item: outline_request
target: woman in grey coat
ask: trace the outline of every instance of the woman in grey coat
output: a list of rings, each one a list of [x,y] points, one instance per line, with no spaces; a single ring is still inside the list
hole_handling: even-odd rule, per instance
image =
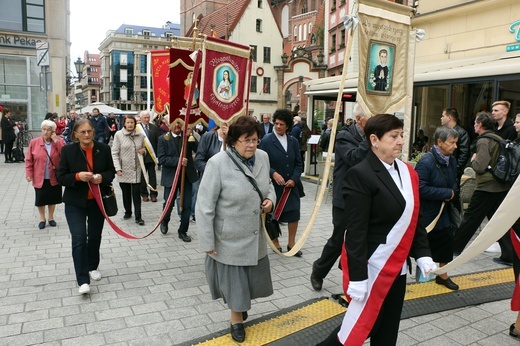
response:
[[[118,181],[122,191],[123,203],[125,211],[124,219],[130,219],[132,215],[132,199],[135,207],[135,222],[140,225],[145,225],[144,221],[142,220],[141,209],[140,184],[141,180],[141,169],[137,155],[144,155],[146,151],[144,147],[144,134],[136,131],[136,120],[134,116],[128,115],[124,117],[122,129],[116,132],[112,146],[112,156],[117,176]]]
[[[246,340],[243,322],[247,317],[247,312],[250,308],[252,299],[270,296],[273,291],[266,241],[262,227],[261,214],[271,211],[276,200],[274,189],[269,176],[270,166],[267,154],[261,150],[256,150],[259,139],[259,127],[252,117],[241,116],[229,129],[227,139],[228,149],[213,156],[207,163],[198,194],[196,211],[201,250],[206,252],[205,269],[209,287],[213,299],[222,298],[231,310],[231,337],[238,342]],[[261,200],[250,179],[255,180],[263,198]]]

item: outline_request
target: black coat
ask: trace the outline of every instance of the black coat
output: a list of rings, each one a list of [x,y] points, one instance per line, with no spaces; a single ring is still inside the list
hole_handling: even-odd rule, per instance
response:
[[[345,208],[347,223],[345,244],[347,251],[350,281],[362,281],[368,278],[367,262],[380,244],[386,244],[387,236],[401,216],[407,203],[388,171],[375,154],[370,149],[365,160],[350,169],[344,185],[343,191],[346,203]],[[409,255],[415,258],[430,256],[429,246],[426,231],[419,219]]]
[[[157,154],[160,166],[162,164],[161,185],[167,187],[172,187],[182,147],[175,144],[174,138],[171,132],[168,132],[158,138],[158,149]],[[186,167],[186,176],[189,182],[193,183],[197,181],[199,177],[194,165],[192,152],[196,151],[197,143],[195,142],[187,142],[186,158],[188,159],[188,164]],[[180,187],[180,180],[178,185]],[[180,136],[182,140],[182,134]]]
[[[277,172],[283,177],[286,182],[291,178],[297,185],[300,180],[302,171],[302,163],[299,144],[297,139],[288,134],[287,135],[287,151],[285,151],[275,133],[272,133],[265,136],[258,147],[268,153],[270,165],[270,177],[272,178],[274,173]],[[290,211],[300,209],[300,195],[297,187],[292,189],[283,211]],[[272,179],[278,201],[283,193],[284,187],[279,185]]]
[[[81,151],[80,144],[77,142],[63,147],[61,151],[61,156],[59,168],[56,173],[58,181],[65,189],[63,197],[63,203],[85,208],[87,205],[87,198],[89,187],[87,182],[79,181],[75,179],[76,173],[84,171],[89,171],[85,155]],[[94,142],[93,155],[93,173],[102,175],[102,185],[105,186],[111,184],[115,176],[115,170],[112,158],[110,147],[106,144],[99,142]]]
[[[268,130],[268,131],[266,134],[264,127],[264,122],[260,123],[260,127],[261,127],[259,135],[260,136],[259,138],[261,139],[266,135],[273,132],[274,125],[271,123],[269,123]]]
[[[200,140],[195,157],[194,162],[195,167],[201,175],[204,173],[205,167],[208,160],[219,152],[224,142],[219,140],[217,131],[210,131],[203,134]]]
[[[495,129],[495,133],[502,137],[503,139],[507,139],[512,141],[516,140],[517,136],[517,133],[513,123],[511,119],[507,118],[503,125],[501,129],[498,129],[498,123],[496,128]]]
[[[10,118],[8,118],[4,116],[2,116],[0,126],[1,124],[2,134],[2,143],[7,144],[15,141],[16,137],[14,130],[14,128],[16,125],[14,121]]]
[[[364,138],[356,125],[347,126],[343,127],[336,137],[335,146],[336,147],[333,177],[334,181],[333,188],[333,206],[344,210],[345,202],[342,191],[343,183],[349,169],[364,160],[369,150],[368,143]]]
[[[152,145],[152,147],[157,157],[159,131],[158,127],[150,122],[148,125],[149,125],[149,132],[148,130],[147,136]],[[144,162],[147,163],[152,163],[154,162],[151,156],[151,155],[145,155],[144,158]],[[143,124],[140,124],[144,131],[146,131]]]

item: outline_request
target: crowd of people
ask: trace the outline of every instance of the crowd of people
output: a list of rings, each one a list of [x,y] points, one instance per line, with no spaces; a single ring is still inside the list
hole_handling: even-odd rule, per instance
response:
[[[262,223],[262,215],[273,211],[288,231],[286,250],[290,251],[295,245],[300,216],[300,199],[305,196],[301,179],[310,130],[302,118],[285,109],[278,109],[272,114],[262,114],[261,121],[243,115],[231,124],[223,123],[210,130],[199,124],[184,135],[182,121],[155,122],[148,111],[123,117],[120,124],[112,113],[105,117],[95,108],[92,115],[78,115],[72,109],[67,117],[49,113],[41,124],[41,135],[30,142],[25,163],[26,179],[33,184],[39,218],[38,229],[57,226],[54,216],[56,205],[63,203],[71,237],[73,262],[80,294],[89,294],[91,281],[100,280],[100,246],[105,218],[94,193],[98,187],[109,188],[116,177],[123,197],[124,220],[134,217],[136,225],[145,225],[141,203],[158,201],[157,169],[161,169],[164,217],[160,225],[161,234],[168,234],[174,204],[179,217],[178,238],[190,243],[189,224],[196,220],[200,249],[206,253],[205,272],[212,299],[223,299],[230,309],[230,335],[236,342],[243,342],[246,337],[244,325],[253,299],[273,294],[270,266]],[[313,262],[310,281],[313,290],[320,291],[327,275],[339,258],[345,288],[350,304],[342,322],[320,345],[361,344],[369,337],[372,345],[396,345],[410,257],[415,258],[418,272],[426,279],[437,266],[442,267],[463,251],[486,217],[491,218],[513,184],[497,180],[489,170],[497,161],[499,143],[493,136],[515,141],[520,130],[520,114],[512,121],[507,116],[511,107],[508,101],[498,101],[492,104],[492,113],[480,112],[475,115],[474,130],[478,136],[472,147],[467,132],[459,126],[459,114],[456,108],[444,108],[438,126],[430,138],[419,132],[413,144],[425,152],[414,167],[400,160],[403,144],[404,123],[392,114],[366,114],[357,103],[353,108],[353,119],[338,131],[334,144],[335,160],[333,176],[332,233],[318,259]],[[453,218],[453,211],[460,213],[459,188],[466,167],[471,167],[476,174],[477,187],[459,225]],[[508,232],[499,241],[502,254],[493,261],[512,267],[518,280],[520,261]],[[1,121],[2,147],[9,163],[16,124],[8,109],[3,108]],[[445,273],[433,280],[451,291],[460,287]],[[333,124],[328,120],[322,139],[327,149]],[[185,173],[184,183],[173,184],[179,165]],[[520,337],[520,319],[510,327],[510,335]],[[279,252],[283,251],[279,238],[272,241]],[[520,237],[519,222],[512,227]],[[303,257],[303,251],[296,251],[295,257]]]

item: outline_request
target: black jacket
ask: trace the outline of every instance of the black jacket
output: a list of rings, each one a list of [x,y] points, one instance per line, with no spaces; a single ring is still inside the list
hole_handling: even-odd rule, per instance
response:
[[[84,153],[81,152],[80,144],[78,142],[62,147],[59,169],[56,171],[58,182],[65,187],[63,198],[63,203],[85,208],[87,205],[87,198],[89,187],[87,182],[79,181],[75,179],[76,173],[84,171],[89,171]],[[94,142],[93,155],[93,173],[102,174],[102,185],[106,186],[112,183],[115,175],[115,170],[112,158],[110,147],[106,144],[99,142]]]
[[[342,192],[343,183],[349,169],[363,160],[369,150],[368,143],[364,138],[357,125],[354,124],[349,126],[344,126],[337,135],[335,143],[335,157],[333,177],[335,183],[333,185],[333,206],[344,209],[345,203]]]
[[[152,147],[157,157],[158,142],[159,132],[158,127],[150,122],[148,125],[149,125],[149,130],[147,134],[147,136],[152,145]],[[147,163],[152,163],[154,162],[151,156],[151,155],[145,155],[144,158],[144,162]],[[143,124],[140,125],[143,129],[143,131],[146,131]]]
[[[507,118],[503,125],[501,129],[498,129],[498,123],[495,128],[495,133],[502,137],[503,139],[507,139],[512,141],[516,140],[517,136],[517,133],[513,123],[511,119]]]
[[[221,148],[224,142],[219,140],[217,131],[213,131],[207,132],[201,137],[197,150],[194,161],[195,168],[196,168],[202,177],[203,173],[208,160],[216,154],[221,151]]]
[[[385,167],[373,152],[369,151],[365,160],[351,169],[345,182],[343,192],[347,203],[345,208],[347,224],[345,243],[347,251],[350,281],[360,281],[368,279],[367,262],[380,244],[386,244],[388,235],[392,228],[400,218],[405,208],[406,202],[403,196]],[[413,256],[415,259],[427,256],[431,256],[426,231],[419,218],[409,256]]]
[[[160,165],[162,165],[161,185],[165,187],[172,187],[177,167],[181,153],[182,145],[178,147],[175,143],[175,140],[171,132],[168,132],[159,137],[157,155]],[[197,150],[197,142],[187,142],[186,158],[188,159],[188,163],[186,167],[186,175],[188,183],[195,183],[199,177],[194,165],[192,152]],[[177,186],[181,186],[179,181]],[[181,135],[180,134],[182,140],[182,133]]]
[[[457,142],[457,147],[454,152],[453,155],[457,161],[457,177],[461,177],[463,173],[467,163],[470,157],[470,140],[467,132],[460,126],[457,125],[453,127],[458,133],[459,136]]]

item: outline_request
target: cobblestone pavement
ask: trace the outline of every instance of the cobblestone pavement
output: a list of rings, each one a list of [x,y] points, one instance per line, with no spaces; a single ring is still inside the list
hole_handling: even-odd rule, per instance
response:
[[[203,270],[204,254],[199,251],[196,222],[190,225],[191,243],[183,243],[177,236],[178,219],[173,218],[168,235],[162,235],[159,230],[144,240],[128,240],[118,236],[105,224],[101,249],[101,281],[91,283],[92,294],[79,296],[72,263],[70,239],[62,205],[57,206],[55,218],[58,226],[38,230],[38,214],[34,204],[34,188],[25,180],[23,164],[5,164],[2,159],[0,163],[0,320],[0,345],[51,344],[56,345],[176,345],[228,328],[229,312],[222,301],[211,301]],[[517,315],[509,310],[508,300],[402,320],[399,345],[510,345],[515,341],[507,335],[507,329]],[[309,280],[312,262],[319,257],[322,247],[331,233],[331,196],[324,202],[309,238],[303,248],[303,258],[283,258],[270,252],[272,275],[275,292],[271,297],[255,300],[249,313],[251,320],[312,299],[341,292],[341,273],[334,268],[325,280],[322,292],[313,292]],[[121,213],[113,219],[127,231],[137,235],[145,234],[160,215],[163,200],[161,190],[158,203],[143,202],[143,217],[147,226],[136,226],[133,220],[123,221]],[[502,267],[491,261],[492,254],[483,254],[451,275]],[[299,232],[306,226],[313,208],[316,185],[305,181],[306,197],[302,199],[302,217]],[[116,192],[120,197],[120,190],[116,183]],[[281,245],[285,248],[286,242],[282,237]]]

